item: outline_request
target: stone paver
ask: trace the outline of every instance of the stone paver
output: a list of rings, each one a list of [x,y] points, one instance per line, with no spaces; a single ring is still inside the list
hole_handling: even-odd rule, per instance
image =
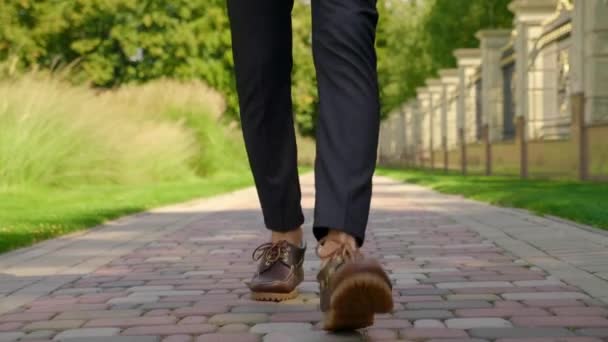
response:
[[[63,341],[68,339],[81,338],[86,338],[101,337],[108,338],[108,340],[110,336],[118,335],[121,329],[115,328],[84,328],[80,329],[75,329],[65,330],[54,337],[54,341]]]
[[[560,337],[567,337],[574,336],[574,333],[565,328],[476,328],[469,331],[470,335],[473,337],[488,339],[513,338],[543,338],[547,337],[551,338]]]
[[[79,328],[84,324],[85,320],[54,320],[52,321],[41,321],[35,322],[28,324],[21,328],[22,331],[51,330],[62,330]]]
[[[442,321],[438,320],[425,319],[421,319],[414,322],[414,327],[419,328],[443,328],[446,326],[445,325]]]
[[[218,329],[218,332],[229,333],[236,333],[245,332],[249,331],[250,327],[249,325],[242,323],[232,323],[234,324],[229,324],[222,326]]]
[[[485,328],[501,328],[510,327],[513,325],[508,321],[503,319],[497,318],[458,318],[454,319],[450,319],[445,322],[448,328],[462,329]]]
[[[198,337],[195,341],[198,342],[225,342],[229,341],[238,342],[259,342],[261,339],[260,335],[255,334],[239,333],[214,333],[212,334],[204,334]]]
[[[117,220],[97,229],[44,242],[36,246],[0,256],[0,342],[40,341],[177,342],[231,341],[308,342],[400,341],[473,342],[557,341],[594,342],[608,339],[608,254],[608,237],[557,221],[534,216],[521,211],[498,208],[452,196],[441,195],[414,185],[400,184],[380,177],[375,179],[373,208],[364,252],[381,260],[394,284],[395,312],[379,316],[374,326],[356,333],[330,334],[320,331],[319,291],[315,279],[319,264],[312,247],[307,252],[305,267],[307,273],[298,298],[282,303],[258,303],[249,299],[246,283],[254,266],[250,253],[266,236],[259,213],[255,191],[248,189],[210,199],[163,208]],[[312,217],[312,176],[302,177],[304,207],[308,218]],[[309,222],[306,227],[309,246],[314,246]]]
[[[25,334],[21,332],[0,332],[0,342],[11,342],[16,341],[20,338],[24,336]]]
[[[68,338],[61,341],[63,342],[159,342],[161,339],[157,336],[113,336],[111,337],[88,337],[72,338]]]
[[[48,339],[52,338],[53,335],[55,335],[55,331],[51,330],[37,330],[29,333],[24,337],[20,339],[23,340],[21,341],[26,340],[30,341],[33,340],[41,340]]]
[[[308,332],[282,333],[272,333],[264,336],[263,342],[361,342],[365,341],[365,337],[357,333],[350,333],[330,334],[319,331],[312,331]]]
[[[309,323],[263,323],[254,325],[250,330],[250,332],[260,334],[265,334],[279,332],[299,332],[312,330],[312,325]]]
[[[263,313],[250,313],[246,314],[242,313],[228,313],[226,314],[220,314],[212,316],[209,320],[209,323],[220,325],[228,324],[233,323],[238,323],[253,324],[260,323],[268,321],[268,315]]]

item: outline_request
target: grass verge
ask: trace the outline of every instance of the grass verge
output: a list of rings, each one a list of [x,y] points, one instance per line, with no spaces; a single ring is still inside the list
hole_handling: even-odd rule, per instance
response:
[[[68,189],[49,188],[49,187],[5,189],[0,192],[0,253],[30,245],[37,242],[91,227],[111,219],[164,205],[231,191],[253,184],[249,171],[200,179],[194,179],[182,182],[166,182],[154,184],[119,185],[91,185]]]
[[[551,215],[571,220],[603,229],[608,231],[608,184],[557,180],[523,180],[515,177],[487,176],[464,176],[453,173],[447,173],[425,170],[408,170],[385,168],[379,168],[377,174],[387,176],[400,181],[428,186],[440,192],[450,194],[460,194],[468,198],[506,207],[522,208],[541,215]]]

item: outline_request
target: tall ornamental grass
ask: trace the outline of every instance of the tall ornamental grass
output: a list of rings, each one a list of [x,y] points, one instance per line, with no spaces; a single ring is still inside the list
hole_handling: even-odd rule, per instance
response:
[[[233,126],[231,130],[221,123],[225,109],[224,98],[218,93],[199,82],[182,83],[177,81],[165,80],[148,83],[122,87],[120,91],[109,95],[136,108],[143,108],[145,113],[157,113],[160,119],[169,120],[177,123],[186,128],[193,136],[197,143],[196,153],[190,162],[191,167],[198,176],[206,176],[247,171],[247,161],[240,130]],[[162,107],[161,111],[155,110]]]
[[[234,170],[245,166],[244,153],[239,139],[218,122],[224,107],[222,97],[201,83],[185,83],[163,80],[140,86],[130,86],[112,91],[96,91],[84,86],[73,86],[48,76],[31,74],[22,77],[0,81],[0,183],[2,187],[28,185],[69,187],[85,184],[127,184],[181,180],[214,174],[226,169]]]

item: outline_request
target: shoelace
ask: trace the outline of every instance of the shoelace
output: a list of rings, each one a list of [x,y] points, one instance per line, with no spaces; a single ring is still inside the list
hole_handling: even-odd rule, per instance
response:
[[[339,256],[343,258],[343,260],[351,260],[359,257],[362,255],[358,249],[354,249],[350,244],[337,240],[329,240],[326,238],[322,238],[319,242],[316,252],[317,256],[323,260],[329,260]],[[322,248],[326,242],[330,241],[336,243],[338,247],[329,252],[323,253]]]
[[[287,242],[283,240],[274,243],[270,242],[263,244],[256,248],[252,254],[252,260],[257,261],[263,258],[268,266],[269,265],[279,260],[282,256],[287,253]]]

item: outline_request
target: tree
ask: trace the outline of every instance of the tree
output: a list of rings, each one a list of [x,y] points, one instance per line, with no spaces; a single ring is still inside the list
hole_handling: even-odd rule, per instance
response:
[[[380,18],[377,35],[378,68],[382,105],[382,113],[386,114],[399,105],[407,98],[415,95],[416,89],[423,82],[430,72],[432,62],[428,53],[428,36],[424,33],[422,25],[429,8],[427,3],[413,1],[405,2],[401,0],[387,0],[378,3]]]
[[[314,135],[318,111],[318,102],[317,84],[312,54],[311,14],[310,7],[311,6],[296,0],[292,14],[293,40],[293,57],[294,61],[292,94],[296,126],[301,134],[312,136]]]
[[[69,1],[49,0],[0,0],[1,25],[0,30],[0,60],[16,55],[24,68],[53,68],[59,65],[72,65],[72,75],[75,81],[88,82],[97,87],[111,87],[130,82],[142,82],[163,77],[182,79],[201,78],[226,95],[232,116],[236,113],[236,97],[234,93],[234,79],[231,74],[232,62],[229,26],[223,0],[114,0],[73,0]]]
[[[435,0],[430,9],[422,25],[423,32],[427,35],[428,45],[428,53],[432,62],[431,71],[434,75],[438,69],[456,66],[456,61],[452,53],[456,49],[477,47],[479,43],[475,36],[477,31],[488,28],[511,28],[513,18],[511,13],[508,9],[509,0]]]

